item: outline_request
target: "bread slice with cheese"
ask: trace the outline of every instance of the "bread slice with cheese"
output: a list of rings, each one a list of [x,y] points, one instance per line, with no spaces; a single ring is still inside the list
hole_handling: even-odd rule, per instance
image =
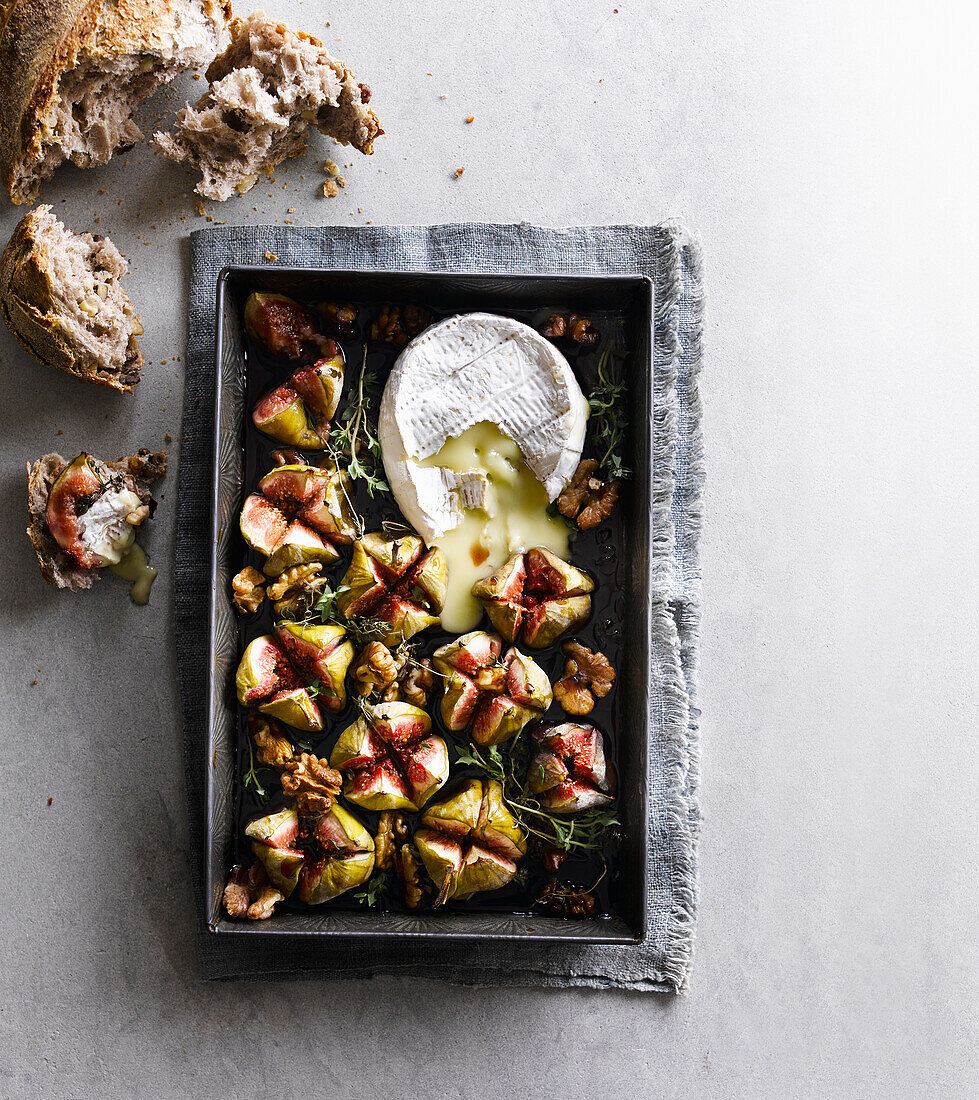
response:
[[[244,19],[235,19],[230,26],[231,42],[206,70],[210,88],[194,107],[188,106],[179,112],[174,133],[156,133],[155,140],[168,157],[202,172],[196,191],[205,197],[221,201],[252,188],[262,173],[269,173],[282,161],[306,151],[305,139],[309,126],[368,155],[374,139],[384,132],[368,104],[372,93],[340,62],[331,56],[318,39],[289,28],[258,10]]]
[[[132,146],[142,135],[132,116],[140,103],[181,71],[207,65],[216,54],[231,11],[229,0],[10,0],[0,6],[0,177],[14,203],[31,202],[59,164],[68,159],[81,168],[105,164],[116,151]]]
[[[70,462],[57,453],[48,453],[28,467],[28,508],[30,521],[27,533],[36,554],[41,571],[48,583],[75,591],[90,588],[99,575],[99,566],[82,566],[57,540],[49,522],[48,508],[52,491],[62,474],[72,465],[84,459],[91,468],[101,490],[91,497],[72,501],[72,505],[82,516],[109,494],[131,493],[145,509],[145,516],[129,518],[128,523],[134,528],[150,514],[155,505],[152,499],[151,485],[166,473],[167,451],[150,453],[146,448],[114,462],[103,462],[83,454]],[[114,519],[111,508],[102,508],[101,538],[105,538],[105,531]],[[89,525],[90,532],[97,526],[93,523]],[[126,523],[126,515],[122,512],[122,522]]]
[[[51,212],[51,207],[42,205],[29,212],[17,226],[0,259],[0,311],[7,326],[25,350],[41,362],[91,382],[129,393],[139,380],[143,359],[136,338],[144,330],[120,281],[129,269],[125,260],[109,239],[89,232],[75,233],[65,227]]]

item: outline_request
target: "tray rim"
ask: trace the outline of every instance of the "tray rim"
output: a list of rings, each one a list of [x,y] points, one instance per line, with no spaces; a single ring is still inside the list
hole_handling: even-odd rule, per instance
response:
[[[568,272],[514,270],[505,272],[456,270],[367,269],[269,264],[227,264],[217,273],[214,315],[215,339],[213,436],[211,450],[211,508],[208,613],[208,678],[206,747],[204,876],[206,892],[210,892],[216,858],[211,811],[214,803],[216,779],[214,765],[217,743],[214,718],[215,704],[222,690],[216,675],[215,653],[220,529],[219,504],[224,342],[223,317],[230,300],[229,282],[234,278],[259,278],[272,274],[288,277],[316,276],[365,280],[423,279],[439,283],[454,280],[486,281],[495,285],[527,279],[558,283],[572,282],[581,286],[618,284],[641,288],[649,322],[647,369],[651,393],[655,368],[655,283],[644,273]],[[466,942],[472,943],[498,941],[634,946],[643,942],[648,932],[649,902],[649,865],[646,859],[639,902],[639,928],[619,916],[602,917],[589,924],[558,918],[505,912],[478,914],[424,914],[424,918],[444,921],[442,929],[364,927],[356,930],[310,930],[231,921],[221,914],[220,900],[206,899],[208,932],[217,936],[242,935],[318,941],[324,938],[348,940],[378,939]],[[651,676],[647,651],[645,682],[644,737],[641,754],[645,774],[640,796],[643,848],[648,851],[650,795],[648,773],[651,720]],[[508,931],[472,931],[453,928],[453,918],[478,915],[537,927]],[[645,481],[651,491],[653,478],[654,434],[651,398],[647,437],[649,464]],[[651,510],[647,510],[644,535],[646,545],[652,547],[653,527]],[[652,593],[653,569],[650,555],[644,580],[647,591]],[[650,620],[646,614],[646,644],[651,648]],[[605,923],[608,932],[597,931]]]

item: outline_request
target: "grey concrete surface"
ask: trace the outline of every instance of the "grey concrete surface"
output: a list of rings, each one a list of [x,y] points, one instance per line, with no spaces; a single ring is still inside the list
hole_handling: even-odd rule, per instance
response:
[[[168,480],[147,549],[162,572],[148,610],[133,608],[115,577],[76,597],[44,585],[24,536],[24,462],[51,447],[116,454],[178,434],[185,318],[185,234],[199,225],[186,175],[141,146],[102,171],[62,170],[42,196],[75,228],[99,224],[132,260],[131,293],[143,310],[148,368],[134,400],[99,392],[33,364],[0,333],[0,578],[4,867],[0,948],[0,1097],[421,1096],[967,1097],[978,1085],[976,578],[977,234],[972,68],[967,4],[863,0],[797,6],[773,0],[435,3],[269,2],[268,8],[323,36],[373,89],[387,133],[370,160],[340,154],[350,186],[334,201],[316,197],[325,143],[248,198],[210,209],[218,219],[351,224],[485,219],[559,224],[685,218],[704,236],[712,289],[706,393],[709,482],[704,543],[704,817],[699,938],[691,994],[681,1001],[628,995],[463,989],[382,979],[360,984],[204,985],[195,974],[171,616],[174,479]],[[188,79],[144,113],[149,122],[201,87]],[[4,238],[20,212],[0,211]]]

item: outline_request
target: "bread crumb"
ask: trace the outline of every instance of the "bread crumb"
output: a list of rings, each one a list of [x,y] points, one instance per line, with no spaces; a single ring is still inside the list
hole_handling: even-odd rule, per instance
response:
[[[336,177],[339,173],[339,169],[336,163],[332,160],[328,159],[324,163],[323,167],[325,172],[332,177]]]
[[[165,443],[170,444],[172,441],[172,437],[171,435],[168,431],[165,435],[164,440],[165,438]]]
[[[203,202],[199,199],[195,201],[195,211],[198,216],[205,216],[206,210]]]
[[[456,168],[453,174],[454,178],[458,179],[461,178],[465,171],[465,166],[461,166]]]
[[[364,212],[364,208],[361,206],[359,207],[358,208],[358,213],[362,213]]]
[[[333,198],[339,194],[339,188],[336,182],[332,179],[328,179],[323,184],[323,188],[322,188],[324,196]]]
[[[470,114],[471,115],[467,116],[465,120],[466,124],[471,124],[474,120],[474,115]]]
[[[60,436],[63,434],[63,430],[58,430],[55,434],[56,436]]]
[[[441,94],[440,97],[441,100],[443,100],[447,99],[447,95],[445,94]]]
[[[289,207],[291,208],[287,208],[287,213],[292,214],[296,212],[296,208]]]
[[[277,255],[267,250],[265,253],[265,258],[267,261],[274,262],[278,259]]]
[[[53,803],[53,797],[48,797],[47,801],[47,805],[50,807]]]
[[[101,222],[101,218],[100,216],[96,216],[93,221],[97,224]]]
[[[347,186],[347,182],[344,176],[336,176],[336,182],[339,187],[343,188]]]

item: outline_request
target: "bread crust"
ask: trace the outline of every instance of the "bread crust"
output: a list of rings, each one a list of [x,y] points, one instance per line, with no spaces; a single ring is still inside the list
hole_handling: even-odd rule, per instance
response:
[[[50,297],[50,282],[39,246],[39,218],[46,207],[38,207],[27,214],[17,226],[0,259],[0,311],[7,326],[24,349],[43,364],[54,367],[78,378],[130,394],[138,381],[144,360],[135,337],[130,335],[125,365],[120,371],[98,370],[91,372],[79,368],[76,355],[70,343],[50,319],[45,306]]]
[[[53,483],[68,464],[68,460],[56,452],[44,455],[32,464],[27,464],[28,482],[28,511],[30,520],[27,533],[36,554],[42,574],[47,582],[58,587],[76,591],[90,588],[98,577],[100,569],[81,569],[64,552],[51,535],[46,518],[47,503]],[[105,464],[109,469],[132,477],[135,491],[145,505],[152,502],[151,485],[165,474],[167,463],[167,450],[152,453],[144,448],[136,453]]]
[[[18,188],[18,177],[24,164],[35,161],[42,153],[44,122],[56,98],[60,77],[75,67],[83,51],[95,61],[129,55],[153,47],[156,30],[168,13],[168,0],[116,0],[109,12],[103,0],[9,0],[0,10],[0,179],[16,205],[35,199],[39,187]],[[231,15],[231,0],[205,0],[209,7],[217,8],[223,28]]]
[[[26,201],[30,196],[16,196],[15,187],[18,166],[40,155],[43,120],[55,97],[57,84],[61,74],[76,64],[81,42],[94,31],[103,0],[11,0],[7,7],[6,22],[0,35],[0,176],[14,203]]]

